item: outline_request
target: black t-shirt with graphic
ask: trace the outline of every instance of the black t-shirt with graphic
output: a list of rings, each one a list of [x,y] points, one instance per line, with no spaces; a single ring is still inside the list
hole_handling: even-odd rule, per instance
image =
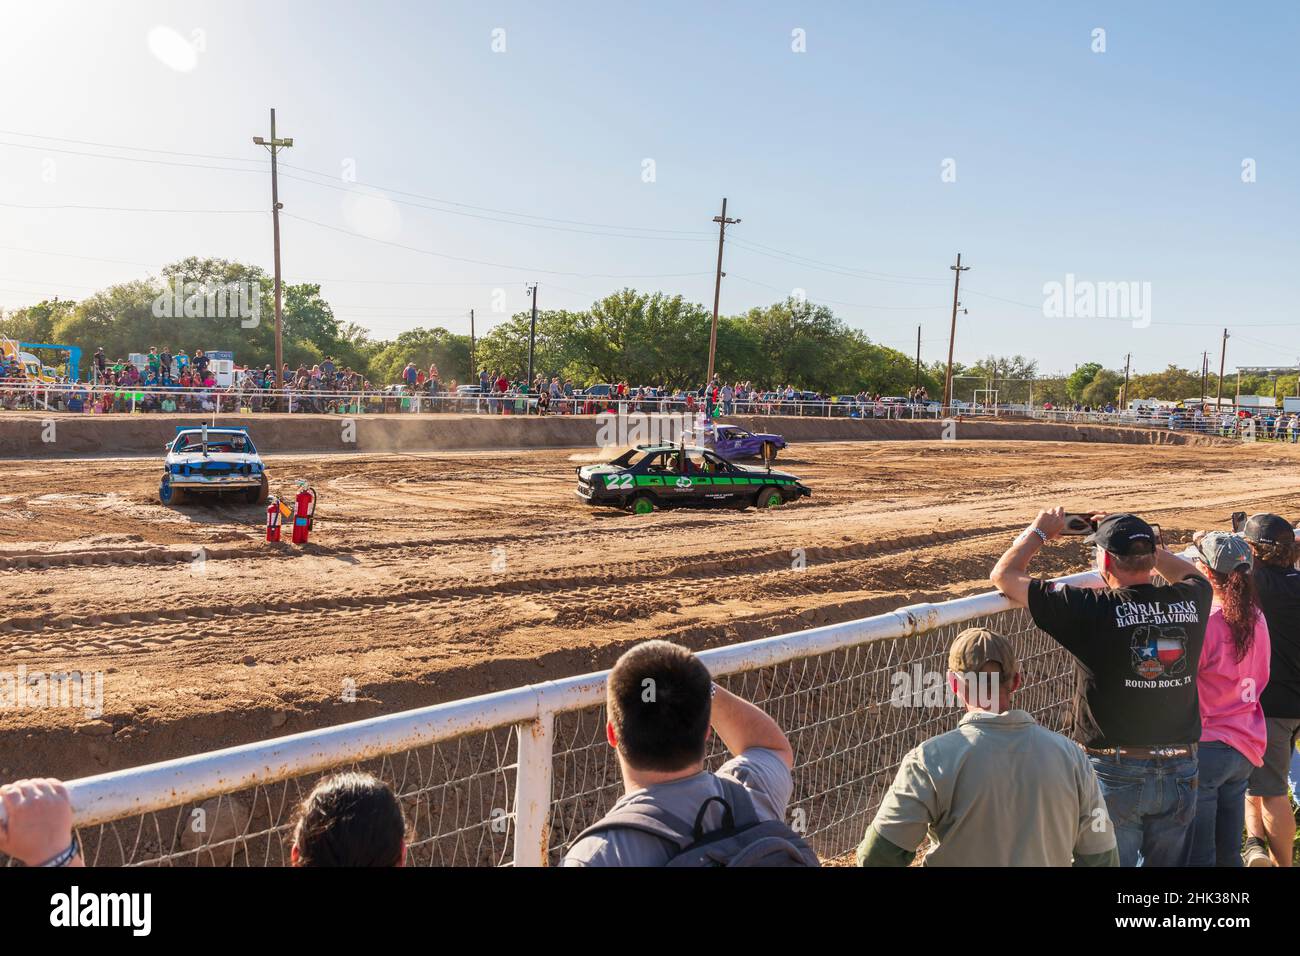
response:
[[[1252,576],[1256,587],[1257,596],[1268,627],[1270,643],[1270,673],[1268,683],[1259,697],[1265,717],[1300,718],[1300,571],[1290,567],[1280,568],[1257,562]]]
[[[1035,623],[1076,657],[1076,686],[1067,732],[1075,741],[1093,748],[1185,745],[1199,741],[1201,729],[1196,677],[1213,595],[1208,580],[1195,574],[1173,585],[1140,585],[1129,588],[1096,590],[1033,580],[1029,587],[1028,606]]]

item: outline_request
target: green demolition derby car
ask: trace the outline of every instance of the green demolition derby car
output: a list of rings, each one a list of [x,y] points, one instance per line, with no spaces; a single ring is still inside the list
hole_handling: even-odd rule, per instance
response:
[[[811,490],[792,475],[761,466],[747,467],[728,462],[710,450],[693,446],[639,445],[606,464],[583,466],[577,469],[578,483],[576,494],[589,504],[624,507],[640,515],[664,506],[775,507],[811,494]]]

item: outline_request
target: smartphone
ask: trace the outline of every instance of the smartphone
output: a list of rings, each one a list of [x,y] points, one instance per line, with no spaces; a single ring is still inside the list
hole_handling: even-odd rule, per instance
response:
[[[1232,531],[1236,533],[1241,532],[1247,520],[1247,514],[1243,511],[1232,512],[1230,519]]]
[[[1062,535],[1087,535],[1093,533],[1096,529],[1096,524],[1089,515],[1072,513],[1064,515],[1065,525]]]

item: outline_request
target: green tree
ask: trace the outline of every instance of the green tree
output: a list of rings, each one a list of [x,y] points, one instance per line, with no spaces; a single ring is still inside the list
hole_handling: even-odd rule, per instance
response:
[[[470,375],[470,336],[452,333],[442,327],[430,329],[419,328],[403,332],[379,351],[370,362],[371,377],[376,384],[389,384],[398,382],[403,368],[412,361],[418,369],[427,370],[431,363],[437,365],[442,384],[448,387],[453,380],[460,384],[478,380]]]
[[[1168,401],[1179,401],[1194,397],[1200,398],[1202,385],[1200,374],[1170,364],[1163,371],[1131,376],[1128,391],[1129,399],[1144,398]],[[1214,382],[1210,382],[1212,392]]]
[[[1090,362],[1078,366],[1072,374],[1067,378],[1066,387],[1069,397],[1076,401],[1083,401],[1083,392],[1086,387],[1093,382],[1097,374],[1103,367],[1100,363]]]
[[[1084,387],[1080,395],[1080,400],[1095,408],[1117,400],[1123,381],[1123,376],[1117,372],[1099,367],[1092,381]]]

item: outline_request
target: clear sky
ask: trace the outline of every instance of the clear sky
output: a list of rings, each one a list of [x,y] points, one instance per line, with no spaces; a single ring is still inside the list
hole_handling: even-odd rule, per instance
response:
[[[76,2],[5,0],[0,6],[0,305],[14,308],[51,295],[78,297],[190,254],[231,257],[271,267],[268,159],[250,137],[269,134],[269,107],[295,146],[282,154],[283,262],[288,281],[320,281],[337,314],[386,337],[420,324],[467,332],[474,307],[480,332],[526,305],[525,283],[538,281],[542,308],[579,308],[621,286],[678,293],[711,306],[719,202],[743,222],[729,230],[721,308],[732,313],[803,290],[876,340],[911,352],[919,323],[926,362],[945,356],[955,254],[965,261],[957,359],[1018,352],[1037,358],[1044,373],[1092,360],[1145,372],[1173,362],[1194,368],[1230,326],[1228,366],[1300,363],[1300,239],[1299,4],[1182,2],[628,2]],[[1045,316],[1045,283],[1149,282],[1149,319]]]

